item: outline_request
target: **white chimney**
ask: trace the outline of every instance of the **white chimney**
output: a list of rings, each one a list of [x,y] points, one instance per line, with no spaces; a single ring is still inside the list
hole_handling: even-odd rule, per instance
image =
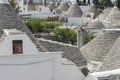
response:
[[[0,0],[0,4],[9,4],[8,0]]]
[[[85,39],[85,34],[84,36],[85,32],[84,29],[83,29],[79,27],[78,26],[77,35],[77,44],[78,48],[82,47],[84,45]]]
[[[46,6],[46,0],[42,0],[43,4],[43,6]]]

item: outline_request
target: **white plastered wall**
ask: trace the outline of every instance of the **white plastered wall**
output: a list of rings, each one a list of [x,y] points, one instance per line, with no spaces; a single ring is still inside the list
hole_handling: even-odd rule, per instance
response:
[[[9,4],[8,0],[0,0],[0,4]]]
[[[4,38],[0,43],[0,55],[13,55],[13,46],[12,41],[15,40],[22,40],[23,44],[23,54],[35,54],[39,53],[39,52],[36,47],[29,38],[26,34],[19,34],[17,35],[9,35],[4,37]]]
[[[23,55],[7,56],[2,56],[0,59],[0,76],[1,74],[0,80],[54,80],[54,79],[56,80],[58,74],[58,70],[62,69],[61,68],[61,54],[58,52],[54,53],[54,52],[49,53],[48,51],[47,53],[35,55]]]

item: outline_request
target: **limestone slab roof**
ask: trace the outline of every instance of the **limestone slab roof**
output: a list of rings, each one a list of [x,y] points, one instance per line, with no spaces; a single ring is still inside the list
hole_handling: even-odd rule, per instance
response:
[[[95,5],[93,4],[91,4],[88,8],[87,13],[94,13],[94,17],[96,18],[99,14],[99,13]]]
[[[105,23],[107,29],[108,28],[120,28],[120,13],[119,9],[115,6],[116,7],[113,7],[109,13],[110,14],[106,14],[107,17],[106,17],[104,25]],[[110,26],[109,27],[109,25],[110,25]]]
[[[120,20],[120,13],[119,8],[115,6],[116,7],[113,7],[111,11],[106,18],[106,20],[111,20],[112,19],[116,20]]]
[[[53,10],[58,14],[62,14],[62,11],[61,10],[57,8],[58,9]]]
[[[80,49],[82,54],[83,54],[84,57],[91,61],[98,61],[102,62],[110,50],[114,44],[116,40],[120,35],[120,31],[113,30],[109,30],[107,31],[105,30],[100,33],[102,34],[100,34],[92,40],[87,44]]]
[[[67,14],[67,16],[72,17],[80,17],[84,14],[83,13],[81,9],[77,3],[75,3],[68,9]]]
[[[0,37],[3,32],[3,29],[14,29],[14,28],[19,30],[28,34],[29,37],[33,36],[32,35],[31,31],[27,28],[22,19],[20,19],[18,15],[16,13],[11,7],[9,4],[0,4]]]
[[[65,44],[53,41],[41,39],[36,39],[36,40],[38,44],[36,45],[44,47],[44,51],[48,51],[52,52],[55,51],[53,52],[58,51],[62,51],[63,53],[63,58],[67,58],[67,59],[72,61],[73,62],[78,66],[85,66],[87,64],[86,61],[86,60],[81,53],[78,47],[76,46],[71,45],[67,44]]]
[[[57,8],[55,4],[55,2],[51,2],[47,7],[49,8],[51,12],[55,9]]]
[[[63,12],[63,11],[67,11],[69,9],[70,5],[66,2],[62,3],[61,3],[58,8],[59,9]]]
[[[103,23],[99,20],[97,19],[93,19],[95,20],[92,20],[88,23],[87,28],[99,29],[104,28],[104,27]]]
[[[61,2],[60,1],[56,1],[57,7],[59,6]]]
[[[3,29],[16,29],[26,33],[31,39],[39,50],[41,52],[51,52],[51,51],[53,52],[58,51],[62,51],[63,53],[63,57],[64,57],[73,62],[77,64],[75,65],[82,66],[86,65],[86,60],[82,55],[80,52],[79,48],[75,47],[71,45],[71,46],[66,45],[57,43],[57,42],[55,43],[44,40],[39,40],[34,38],[31,32],[24,23],[22,19],[20,18],[19,17],[16,13],[11,7],[9,4],[0,4],[0,37],[3,33]]]
[[[102,13],[105,14],[110,13],[111,9],[112,8],[107,8],[103,10]]]
[[[109,13],[110,13],[111,9],[112,8],[107,8],[105,9],[104,9],[100,15],[97,17],[100,18],[98,19],[105,20]]]
[[[109,52],[104,60],[104,62],[103,63],[99,69],[99,71],[105,71],[110,70],[119,69],[120,67],[120,36],[116,41],[115,43]]]

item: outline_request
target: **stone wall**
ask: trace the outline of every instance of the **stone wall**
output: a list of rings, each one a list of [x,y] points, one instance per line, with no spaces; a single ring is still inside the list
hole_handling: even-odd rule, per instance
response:
[[[49,52],[62,51],[63,53],[63,57],[68,59],[69,60],[73,62],[78,66],[80,67],[85,66],[86,66],[87,62],[86,60],[81,53],[78,47],[72,45],[60,43],[58,42],[52,41],[41,39],[36,39],[36,43],[38,47],[39,45],[39,49],[42,49],[39,51],[43,50],[41,51],[49,51],[47,52],[51,51]]]
[[[106,77],[98,77],[98,80],[120,80],[120,75],[116,75],[118,74],[114,75],[114,74]]]

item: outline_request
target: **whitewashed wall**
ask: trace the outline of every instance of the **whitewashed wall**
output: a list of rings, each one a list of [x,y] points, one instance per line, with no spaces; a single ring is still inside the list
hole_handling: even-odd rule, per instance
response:
[[[52,12],[49,10],[49,8],[43,6],[39,6],[41,9],[41,11],[38,10],[34,11],[29,11],[27,10],[28,6],[26,4],[25,7],[25,11],[24,11],[18,14],[23,15],[31,14],[32,15],[26,17],[37,18],[48,18],[48,16],[53,16]]]
[[[45,52],[47,53],[43,53],[31,55],[21,55],[5,56],[0,56],[0,76],[1,74],[0,80],[84,80],[85,76],[82,74],[77,66],[73,64],[65,64],[63,65],[61,60],[62,60],[60,52]]]
[[[33,14],[30,16],[27,17],[34,18],[48,18],[48,16],[54,16],[52,15],[43,15],[37,14]]]
[[[42,7],[41,14],[51,15],[52,13],[49,8],[45,7]]]
[[[120,69],[110,70],[109,71],[102,71],[102,72],[93,72],[93,73],[88,74],[88,76],[86,77],[85,80],[100,80],[98,78],[102,77],[101,78],[104,78],[107,77],[113,80],[119,80],[117,77],[120,75]],[[112,76],[113,75],[113,78],[112,77],[110,78],[110,76]],[[117,78],[117,79],[116,79]]]
[[[42,3],[42,0],[33,0],[33,3]]]
[[[62,61],[61,54],[63,52],[47,52],[39,53],[39,52],[36,48],[36,47],[29,38],[26,34],[13,34],[12,32],[8,31],[10,33],[6,33],[6,36],[2,36],[1,40],[0,41],[0,76],[0,80],[84,80],[85,76],[84,76],[76,65],[70,61],[69,60],[66,62]],[[23,42],[23,54],[19,55],[13,55],[12,46],[12,41],[14,40],[22,40]],[[3,41],[2,39],[3,37]],[[64,62],[64,64],[62,63]]]
[[[90,20],[90,18],[84,17],[70,17],[69,16],[68,21],[67,25],[71,26],[69,25],[76,26],[77,26],[85,24],[89,22]]]
[[[12,41],[15,40],[22,40],[23,42],[23,54],[35,54],[39,53],[39,52],[36,47],[29,38],[26,34],[21,34],[17,35],[9,35],[3,38],[5,39],[1,41],[0,44],[0,55],[13,55],[13,46]]]
[[[9,4],[8,0],[0,0],[0,3],[3,4]]]
[[[56,80],[55,77],[56,79],[57,72],[61,67],[60,68],[61,64],[60,62],[61,58],[61,54],[59,52],[57,53],[47,53],[36,55],[17,55],[4,57],[0,57],[0,80]]]

